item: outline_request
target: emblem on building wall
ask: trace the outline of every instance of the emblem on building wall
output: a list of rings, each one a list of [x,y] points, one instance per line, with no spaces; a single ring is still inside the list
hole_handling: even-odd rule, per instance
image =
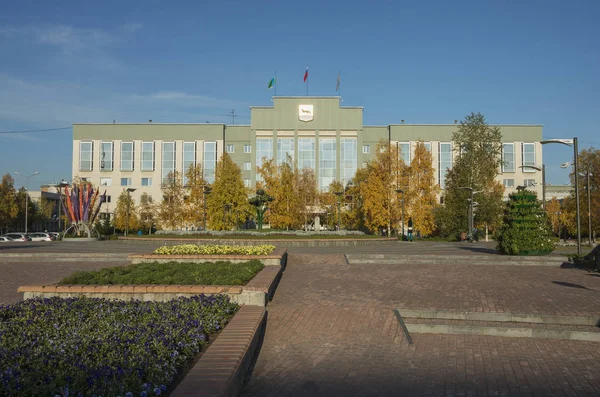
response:
[[[305,122],[309,122],[313,120],[314,119],[313,106],[314,105],[299,105],[299,111],[298,116],[299,120]]]

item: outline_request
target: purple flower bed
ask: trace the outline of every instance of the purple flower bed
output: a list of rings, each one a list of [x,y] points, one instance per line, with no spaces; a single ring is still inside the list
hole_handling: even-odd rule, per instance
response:
[[[171,390],[175,379],[192,364],[196,356],[208,343],[208,336],[218,331],[227,324],[239,306],[230,302],[227,296],[199,296],[180,298],[167,302],[120,301],[92,298],[67,298],[33,299],[7,306],[0,306],[0,396],[22,396],[123,397],[163,395]]]

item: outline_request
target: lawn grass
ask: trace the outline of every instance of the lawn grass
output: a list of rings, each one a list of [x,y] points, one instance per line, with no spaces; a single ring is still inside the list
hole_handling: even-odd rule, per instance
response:
[[[111,267],[93,271],[78,271],[60,281],[59,284],[109,285],[114,284],[155,284],[178,285],[246,285],[264,266],[260,261],[256,260],[240,263],[232,263],[227,261],[199,263],[179,263],[175,262],[161,263],[156,262],[136,264],[122,267]]]

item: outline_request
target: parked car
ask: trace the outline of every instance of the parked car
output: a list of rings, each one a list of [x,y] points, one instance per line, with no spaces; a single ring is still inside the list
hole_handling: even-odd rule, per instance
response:
[[[56,238],[50,234],[46,232],[40,232],[36,233],[32,233],[28,235],[31,239],[31,241],[54,241]]]
[[[28,234],[22,233],[7,233],[3,235],[3,237],[7,237],[12,239],[13,241],[17,242],[21,242],[32,241]]]
[[[59,240],[60,238],[60,233],[56,232],[49,232],[47,233],[55,237],[56,240]]]
[[[10,242],[13,241],[11,238],[3,236],[0,236],[0,243],[6,242]]]

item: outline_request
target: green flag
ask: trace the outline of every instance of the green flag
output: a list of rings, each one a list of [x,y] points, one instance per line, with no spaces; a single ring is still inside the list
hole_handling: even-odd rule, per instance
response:
[[[275,84],[275,77],[274,77],[269,81],[268,85],[268,89],[271,89]]]

